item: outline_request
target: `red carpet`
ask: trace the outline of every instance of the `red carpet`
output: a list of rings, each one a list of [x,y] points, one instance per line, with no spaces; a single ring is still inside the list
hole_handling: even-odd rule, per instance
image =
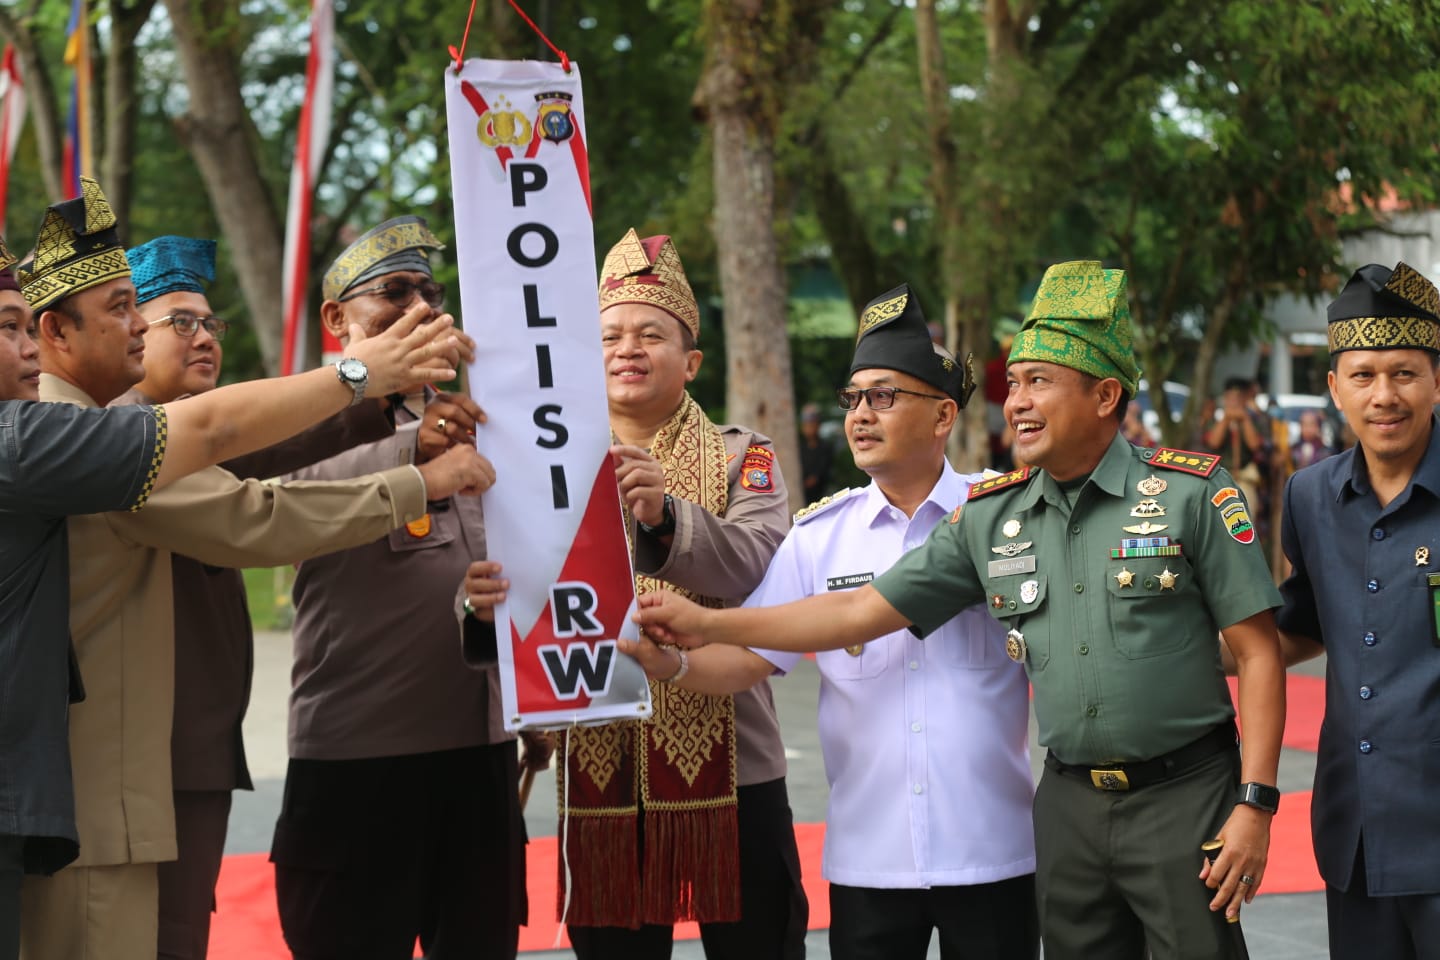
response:
[[[273,869],[264,853],[226,856],[217,889],[218,910],[212,928],[210,956],[215,960],[286,960],[289,956],[281,936],[275,911]],[[1310,792],[1286,794],[1272,825],[1271,850],[1263,890],[1268,894],[1317,892],[1324,889],[1312,856],[1309,821]],[[556,838],[550,837],[530,842],[528,868],[532,926],[522,929],[520,947],[523,952],[554,949],[558,927],[554,919]],[[1323,679],[1292,675],[1287,677],[1288,708],[1284,744],[1291,749],[1316,751],[1320,721],[1323,714]],[[827,884],[819,875],[824,833],[824,824],[797,824],[796,830],[810,908],[810,929],[829,927]],[[698,939],[697,926],[690,923],[677,928],[677,939]],[[559,946],[569,945],[562,935]]]

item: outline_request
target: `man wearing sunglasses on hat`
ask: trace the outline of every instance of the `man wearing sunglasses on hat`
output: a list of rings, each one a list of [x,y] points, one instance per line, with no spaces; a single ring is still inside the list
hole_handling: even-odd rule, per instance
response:
[[[418,936],[431,959],[514,956],[526,911],[523,829],[518,800],[517,749],[502,723],[493,633],[455,617],[455,588],[470,562],[485,557],[484,515],[474,498],[434,498],[425,517],[371,543],[300,564],[295,585],[294,653],[285,794],[272,845],[281,929],[296,960],[409,959]],[[375,226],[339,255],[323,276],[320,320],[342,342],[355,325],[374,336],[414,309],[440,314],[445,289],[433,279],[429,254],[444,248],[420,217],[403,215]],[[470,446],[475,422],[458,409],[444,414],[417,392],[396,409],[397,438],[361,446],[289,475],[301,480],[334,480],[356,476],[394,462],[407,435],[413,443]],[[468,649],[486,648],[484,669],[465,668],[461,640]]]

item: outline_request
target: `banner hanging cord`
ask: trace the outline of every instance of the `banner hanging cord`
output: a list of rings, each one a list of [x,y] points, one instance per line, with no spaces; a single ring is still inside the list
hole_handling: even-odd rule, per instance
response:
[[[523,10],[516,0],[508,0],[510,6],[551,51],[556,54],[565,73],[571,73],[571,64],[566,52],[558,48]],[[465,49],[473,20],[476,2],[472,0],[459,49],[452,45],[448,49],[453,59],[455,72],[459,73],[463,65]]]

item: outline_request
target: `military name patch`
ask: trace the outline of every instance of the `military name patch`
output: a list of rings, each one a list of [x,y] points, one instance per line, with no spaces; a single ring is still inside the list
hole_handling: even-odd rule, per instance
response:
[[[1210,476],[1218,467],[1220,458],[1216,455],[1162,447],[1156,450],[1150,462],[1155,465],[1204,477]]]
[[[826,578],[827,591],[843,590],[857,587],[873,581],[875,574],[871,572],[865,572]]]
[[[969,489],[967,501],[976,499],[981,496],[1022,483],[1028,480],[1034,471],[1033,466],[1013,471],[973,484]]]
[[[999,577],[1036,572],[1036,559],[1034,555],[1025,557],[1020,557],[989,561],[987,565],[987,576],[992,577]]]
[[[775,488],[773,478],[774,453],[766,447],[752,445],[747,447],[741,469],[740,480],[743,488],[760,492],[773,492]]]

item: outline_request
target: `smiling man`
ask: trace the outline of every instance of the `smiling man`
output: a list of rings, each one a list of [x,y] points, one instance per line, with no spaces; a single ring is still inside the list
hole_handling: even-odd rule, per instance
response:
[[[1440,774],[1440,706],[1434,694],[1440,679],[1440,457],[1433,406],[1440,401],[1440,293],[1427,279],[1402,262],[1392,270],[1374,263],[1358,269],[1329,309],[1330,393],[1358,438],[1358,445],[1295,474],[1286,486],[1281,541],[1294,569],[1281,588],[1285,603],[1278,617],[1287,658],[1292,663],[1326,652],[1326,708],[1319,746],[1312,805],[1313,841],[1319,870],[1326,883],[1330,955],[1342,959],[1377,957],[1400,960],[1429,956],[1440,936],[1440,811],[1435,802],[1435,783]]]
[[[1037,904],[1046,959],[1236,957],[1227,922],[1263,881],[1284,712],[1283,668],[1271,610],[1280,603],[1232,482],[1211,455],[1131,447],[1118,430],[1139,375],[1133,354],[1125,274],[1092,261],[1051,266],[1009,357],[1006,420],[1015,431],[1017,460],[1035,465],[970,487],[967,504],[869,585],[767,609],[703,610],[668,596],[642,598],[638,619],[653,638],[691,645],[705,641],[806,650],[842,649],[909,626],[928,635],[968,606],[982,602],[1007,628],[1007,653],[1028,667],[1041,744],[1049,748],[1034,805]],[[1222,629],[1237,657],[1246,750],[1237,750],[1233,707],[1221,672],[1215,632]],[[1218,835],[1226,844],[1214,867],[1200,876],[1200,844]]]

